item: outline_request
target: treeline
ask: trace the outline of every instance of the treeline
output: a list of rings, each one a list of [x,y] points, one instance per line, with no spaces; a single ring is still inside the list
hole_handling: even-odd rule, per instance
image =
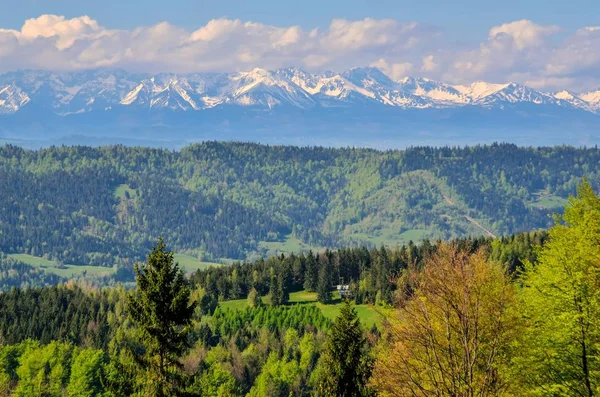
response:
[[[352,306],[346,306],[336,321],[328,320],[316,305],[284,304],[291,289],[277,280],[290,279],[294,288],[303,289],[314,264],[316,290],[320,279],[330,273],[327,280],[339,279],[338,271],[350,280],[357,274],[357,290],[365,293],[356,297],[380,303],[386,313],[398,302],[417,294],[418,286],[408,275],[419,274],[448,252],[444,242],[425,243],[393,249],[352,248],[309,255],[291,255],[199,272],[188,283],[178,269],[172,254],[160,244],[149,257],[147,264],[137,267],[138,291],[107,287],[103,290],[73,283],[58,287],[15,289],[0,295],[0,392],[17,395],[132,395],[152,392],[160,384],[165,395],[335,396],[348,395],[372,396],[378,392],[376,371],[382,371],[375,352],[385,347],[395,317],[388,317],[384,325],[365,330]],[[537,260],[538,247],[547,239],[547,233],[536,232],[500,239],[465,239],[452,242],[453,256],[482,254],[482,262],[501,260],[509,267],[524,269],[523,261]],[[220,284],[232,290],[240,289],[239,296],[248,299],[245,309],[222,309],[218,299],[233,298],[217,291]],[[389,260],[386,283],[369,289],[367,281]],[[160,342],[160,331],[182,333],[176,344]],[[159,373],[159,351],[172,352],[165,355],[165,373]],[[327,283],[319,298],[331,297],[332,285]],[[213,278],[216,290],[201,281]],[[390,299],[381,299],[387,287]],[[253,283],[245,285],[246,274]],[[291,270],[285,278],[283,269]],[[228,283],[231,278],[240,284]],[[302,261],[312,264],[303,267]]]
[[[392,304],[399,276],[410,268],[420,269],[441,243],[426,240],[420,244],[409,243],[405,246],[393,248],[347,248],[314,253],[282,255],[247,263],[236,263],[230,266],[214,267],[196,272],[192,278],[193,282],[215,301],[232,300],[245,298],[252,294],[269,298],[269,302],[275,306],[288,303],[289,293],[304,290],[318,293],[318,300],[323,303],[331,303],[332,291],[338,285],[347,285],[353,300],[358,304]],[[523,262],[535,262],[537,249],[544,243],[548,235],[546,231],[535,231],[496,239],[483,237],[453,240],[452,244],[462,251],[471,252],[483,251],[490,259],[505,264],[511,273],[519,269],[523,270]]]
[[[584,174],[595,185],[599,180],[600,151],[596,148],[578,149],[569,147],[523,148],[506,144],[460,148],[411,148],[404,151],[382,151],[349,148],[341,149],[284,147],[242,143],[207,142],[178,151],[114,146],[101,148],[60,147],[31,151],[8,145],[0,148],[0,212],[0,251],[7,253],[25,253],[75,265],[117,266],[130,270],[134,262],[141,260],[159,236],[164,236],[176,250],[204,259],[245,259],[278,254],[277,249],[260,243],[283,241],[287,236],[313,247],[374,246],[373,240],[394,246],[394,241],[451,239],[484,233],[470,218],[498,236],[550,226],[551,204],[537,202],[547,196],[556,202],[574,192]]]
[[[121,288],[104,290],[84,289],[72,284],[66,286],[12,291],[0,295],[0,322],[3,328],[0,340],[0,392],[7,395],[27,396],[34,395],[63,396],[97,395],[118,396],[133,395],[272,396],[307,395],[317,388],[321,378],[319,362],[332,322],[324,317],[320,309],[313,305],[269,307],[260,302],[243,310],[224,310],[206,299],[202,290],[192,290],[174,261],[172,253],[159,243],[149,257],[147,264],[136,267],[137,291],[129,291]]]
[[[597,348],[599,344],[600,285],[598,277],[600,246],[600,199],[585,180],[575,198],[571,198],[564,214],[550,231],[546,243],[539,250],[535,263],[528,262],[519,274],[511,275],[498,261],[490,261],[483,252],[470,253],[445,244],[428,260],[421,271],[409,273],[399,281],[401,294],[384,333],[371,380],[372,386],[384,396],[408,395],[423,396],[501,395],[506,396],[595,396],[600,388],[600,363],[597,359]]]

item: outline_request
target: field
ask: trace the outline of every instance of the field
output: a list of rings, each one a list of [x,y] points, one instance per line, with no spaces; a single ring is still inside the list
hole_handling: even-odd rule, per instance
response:
[[[298,239],[288,234],[283,241],[259,242],[259,251],[266,251],[267,255],[265,256],[271,256],[270,254],[274,255],[282,253],[288,254],[291,253],[295,253],[306,252],[310,250],[317,252],[321,250],[322,248],[317,247],[305,244]]]
[[[127,198],[126,193],[128,193],[130,198],[134,198],[136,195],[136,191],[126,184],[121,184],[116,188],[115,193],[115,197],[120,198],[118,199],[124,200]]]
[[[411,241],[418,242],[427,237],[432,231],[421,229],[409,229],[399,234],[390,228],[382,228],[378,234],[374,235],[369,235],[366,233],[354,233],[347,236],[365,242],[371,243],[378,247],[382,245],[389,247],[401,246],[407,244]]]
[[[68,278],[85,274],[88,275],[98,275],[102,276],[112,274],[114,271],[112,267],[93,266],[83,265],[76,265],[68,264],[61,266],[56,262],[51,260],[26,254],[10,254],[8,256],[32,266],[41,268],[47,272],[56,274],[60,276]],[[202,262],[191,256],[183,254],[175,254],[175,259],[186,272],[190,273],[213,266],[222,266],[222,264],[210,262]]]
[[[196,258],[192,256],[184,254],[175,254],[174,257],[176,262],[178,262],[183,269],[188,273],[194,272],[198,270],[202,270],[210,267],[214,267],[223,266],[222,264],[212,262],[208,262],[200,261]]]
[[[336,318],[340,311],[342,303],[337,292],[334,293],[334,302],[327,305],[317,302],[317,296],[315,292],[300,291],[298,292],[290,293],[290,304],[314,304],[321,309],[324,316],[332,320]],[[358,315],[365,327],[370,328],[375,324],[379,327],[382,323],[383,319],[383,313],[384,309],[370,305],[355,305]],[[225,309],[243,309],[247,307],[247,299],[240,299],[220,302],[220,306]]]
[[[545,209],[562,209],[567,204],[568,200],[561,197],[549,194],[545,191],[541,191],[533,194],[537,198],[533,201],[526,204],[530,207],[533,207]]]
[[[57,262],[43,258],[25,254],[10,254],[8,256],[32,266],[41,268],[45,271],[51,273],[56,274],[62,277],[69,278],[84,275],[82,274],[91,275],[96,275],[103,276],[112,274],[114,271],[112,267],[90,266],[83,266],[67,264],[60,266]]]

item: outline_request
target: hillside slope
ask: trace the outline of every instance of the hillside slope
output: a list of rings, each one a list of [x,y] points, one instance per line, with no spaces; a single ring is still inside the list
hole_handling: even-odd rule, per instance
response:
[[[471,235],[499,235],[546,227],[551,224],[550,213],[559,210],[584,175],[595,185],[600,179],[600,150],[563,147],[533,149],[507,145],[448,148],[417,147],[402,151],[284,147],[241,143],[209,142],[188,147],[178,152],[146,148],[106,147],[61,147],[32,151],[10,146],[0,147],[0,251],[10,254],[27,254],[69,264],[112,266],[127,266],[140,259],[159,236],[164,236],[177,251],[205,260],[240,259],[285,251],[349,245],[392,245],[425,239],[446,239]]]

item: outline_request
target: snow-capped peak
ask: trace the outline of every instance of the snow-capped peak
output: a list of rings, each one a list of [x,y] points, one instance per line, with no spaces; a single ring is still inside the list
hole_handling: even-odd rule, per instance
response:
[[[600,113],[600,90],[579,94],[566,90],[554,93],[545,93],[517,83],[496,84],[480,81],[465,85],[453,85],[421,77],[407,77],[394,81],[376,67],[354,68],[341,73],[328,72],[312,73],[292,67],[273,71],[260,68],[234,73],[215,73],[138,75],[119,70],[97,70],[68,73],[56,73],[40,71],[11,72],[0,75],[0,114],[13,114],[29,103],[35,103],[60,115],[130,107],[154,110],[198,111],[221,106],[249,106],[254,110],[293,107],[300,109],[381,105],[406,109],[441,108],[472,106],[491,108],[515,107],[524,104],[558,106]]]
[[[30,102],[30,98],[21,88],[17,86],[13,83],[4,87],[0,87],[0,114],[13,114],[19,110],[23,106]]]
[[[509,84],[497,84],[489,83],[481,81],[477,81],[469,85],[455,85],[454,87],[457,91],[466,96],[474,100],[477,100],[486,97],[495,93],[509,86]]]

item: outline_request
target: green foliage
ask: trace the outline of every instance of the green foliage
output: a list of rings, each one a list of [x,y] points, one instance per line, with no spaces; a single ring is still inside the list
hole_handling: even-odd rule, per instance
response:
[[[192,387],[191,392],[196,395],[204,396],[227,397],[238,395],[236,381],[231,372],[224,369],[221,363],[212,363],[207,371],[202,374],[198,379],[196,384]]]
[[[564,216],[557,218],[557,223],[550,231],[548,241],[539,253],[537,265],[529,264],[523,276],[522,299],[529,325],[526,342],[523,347],[525,353],[518,362],[526,387],[536,395],[595,395],[600,387],[600,276],[600,200],[595,194],[590,184],[586,181],[578,188],[578,196],[570,198]]]
[[[16,290],[0,294],[0,332],[4,341],[11,344],[18,343],[29,338],[35,339],[47,344],[54,340],[61,341],[68,341],[78,344],[85,343],[98,347],[106,347],[111,336],[111,331],[107,325],[108,314],[114,306],[109,300],[107,294],[93,291],[87,292],[78,287],[64,287],[60,286],[40,289]]]
[[[255,288],[252,288],[249,293],[247,299],[247,301],[248,307],[252,308],[261,307],[263,304],[261,296]]]
[[[271,353],[269,357],[248,396],[253,397],[271,396],[276,397],[286,397],[292,395],[298,395],[298,379],[301,374],[297,361],[287,361],[284,359],[279,359],[277,353]]]
[[[188,337],[191,324],[191,320],[196,304],[189,302],[191,292],[177,263],[175,263],[173,253],[166,250],[165,242],[161,239],[149,254],[147,264],[136,264],[135,268],[137,287],[136,293],[129,298],[129,315],[141,332],[141,341],[145,349],[142,359],[148,366],[149,377],[145,386],[151,394],[159,396],[171,395],[177,391],[177,370],[179,366],[178,360],[189,347]]]
[[[323,264],[319,270],[318,276],[317,289],[317,297],[319,302],[326,304],[331,302],[332,298],[332,291],[334,272],[332,264],[332,256],[329,251]]]
[[[7,291],[14,287],[23,289],[35,287],[54,285],[66,281],[62,277],[52,274],[47,273],[42,270],[13,257],[7,255],[0,252],[0,291]]]
[[[409,244],[408,240],[445,239],[490,233],[503,235],[550,226],[548,214],[577,187],[585,173],[594,184],[599,181],[600,149],[546,148],[521,148],[508,144],[459,148],[416,147],[401,151],[283,147],[241,143],[206,142],[188,147],[178,152],[146,148],[106,147],[59,147],[30,151],[13,146],[0,147],[0,207],[5,209],[0,227],[0,251],[12,254],[26,254],[64,264],[93,265],[118,270],[112,277],[122,281],[133,279],[132,264],[142,259],[158,236],[165,236],[176,250],[207,261],[229,258],[246,259],[281,251],[322,247]],[[306,289],[316,290],[312,276],[307,282]],[[28,285],[46,285],[43,279]]]
[[[19,379],[19,383],[14,392],[14,396],[62,396],[62,392],[69,379],[69,372],[70,364],[73,348],[71,345],[57,342],[52,342],[44,347],[33,345],[27,347],[19,359],[19,366],[16,372]]]
[[[70,397],[89,397],[102,396],[105,390],[104,383],[104,367],[106,363],[105,353],[101,350],[89,349],[84,349],[75,352],[71,369],[70,381],[67,387],[67,392]]]
[[[368,351],[368,345],[355,309],[351,306],[350,302],[346,302],[330,331],[321,364],[322,370],[320,377],[318,391],[321,396],[343,397],[348,396],[366,396],[374,394],[367,386],[373,369],[373,360]]]

